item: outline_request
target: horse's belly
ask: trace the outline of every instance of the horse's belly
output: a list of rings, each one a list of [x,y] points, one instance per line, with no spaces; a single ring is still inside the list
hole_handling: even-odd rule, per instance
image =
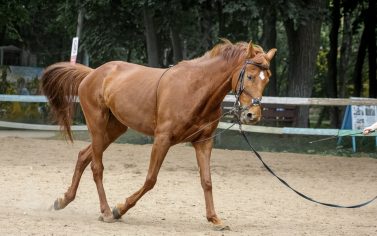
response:
[[[150,118],[152,114],[143,114],[138,111],[130,109],[114,109],[110,108],[113,114],[120,122],[129,127],[139,132],[143,133],[147,135],[153,136],[155,128],[155,124],[153,119]]]
[[[124,89],[119,92],[114,93],[106,99],[106,104],[110,109],[112,113],[120,122],[129,127],[137,131],[151,136],[154,134],[155,126],[155,115],[154,104],[151,103],[150,98],[146,95],[139,94],[135,94],[127,89]]]

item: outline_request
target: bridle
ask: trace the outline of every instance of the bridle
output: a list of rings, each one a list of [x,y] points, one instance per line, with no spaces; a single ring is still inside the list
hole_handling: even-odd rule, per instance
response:
[[[269,65],[262,65],[264,64],[257,63],[251,59],[247,59],[249,60],[246,60],[240,72],[236,85],[235,90],[235,94],[236,100],[234,106],[235,110],[239,111],[243,111],[248,109],[253,106],[260,106],[261,104],[262,97],[253,97],[246,89],[245,91],[244,82],[244,77],[247,65],[253,65],[258,67],[262,70],[269,70]],[[240,97],[242,93],[244,93],[248,96],[251,97],[251,101],[249,105],[245,106],[241,106],[240,101]]]

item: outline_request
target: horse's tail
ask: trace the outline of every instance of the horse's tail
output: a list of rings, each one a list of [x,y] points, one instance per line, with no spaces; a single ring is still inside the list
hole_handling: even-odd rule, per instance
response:
[[[78,94],[78,89],[81,82],[93,69],[83,65],[77,64],[72,64],[68,62],[60,62],[47,67],[42,76],[41,81],[41,88],[43,93],[47,98],[51,107],[55,119],[65,133],[66,137],[73,141],[71,130],[71,126],[75,108],[74,104],[76,97]]]

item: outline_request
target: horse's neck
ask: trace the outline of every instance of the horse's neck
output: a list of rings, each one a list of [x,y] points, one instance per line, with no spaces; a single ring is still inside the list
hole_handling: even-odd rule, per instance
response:
[[[210,86],[208,86],[208,92],[207,90],[209,96],[207,101],[209,105],[212,105],[213,107],[208,109],[213,109],[221,105],[221,103],[224,98],[231,89],[232,83],[231,78],[234,72],[235,67],[237,67],[237,62],[235,61],[226,60],[221,58],[216,58],[203,63],[202,65],[206,74],[207,79],[209,80]]]

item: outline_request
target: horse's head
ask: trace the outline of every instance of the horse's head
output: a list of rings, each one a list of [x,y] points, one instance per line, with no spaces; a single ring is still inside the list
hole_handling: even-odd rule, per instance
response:
[[[246,57],[244,61],[242,61],[243,64],[238,67],[236,72],[233,74],[232,83],[233,92],[234,91],[242,109],[241,110],[240,118],[242,123],[251,124],[257,123],[261,118],[261,102],[264,89],[268,83],[271,75],[269,68],[270,62],[275,55],[276,49],[272,49],[265,53],[262,48],[255,46],[250,42],[248,45]]]

